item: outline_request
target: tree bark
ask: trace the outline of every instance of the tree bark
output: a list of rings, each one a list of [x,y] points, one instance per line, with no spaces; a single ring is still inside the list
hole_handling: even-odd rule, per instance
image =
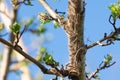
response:
[[[86,48],[84,44],[84,2],[81,0],[69,0],[68,7],[68,16],[67,25],[65,29],[66,29],[66,31],[68,39],[68,43],[70,58],[70,63],[69,63],[67,68],[70,72],[68,73],[70,74],[69,77],[70,79],[75,80],[85,80],[85,58]]]

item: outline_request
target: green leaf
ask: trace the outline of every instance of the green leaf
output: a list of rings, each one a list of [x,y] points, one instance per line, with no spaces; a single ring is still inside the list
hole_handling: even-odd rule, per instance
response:
[[[28,0],[28,5],[31,5],[31,0]]]
[[[39,29],[39,34],[44,33],[46,30],[46,28],[42,26],[45,24],[40,24],[39,28],[38,31]]]
[[[42,12],[38,15],[43,16],[47,15],[46,14],[46,12]]]
[[[29,27],[31,25],[34,23],[34,17],[27,19],[25,19],[25,18],[19,21],[19,22],[21,26],[25,26],[25,25]]]
[[[100,79],[99,76],[101,75],[97,74],[94,76],[94,78],[99,80]]]
[[[40,49],[40,53],[45,53],[46,52],[46,48],[42,47]]]
[[[42,24],[45,24],[51,22],[49,15],[45,12],[41,12],[39,15],[39,18]]]
[[[59,23],[55,21],[53,22],[54,24],[54,28],[56,28],[60,27]]]
[[[120,3],[118,2],[113,4],[112,4],[108,7],[111,11],[111,14],[114,20],[117,20],[115,19],[120,18]]]
[[[42,33],[46,32],[47,29],[43,26],[45,24],[40,24],[38,27],[37,31],[36,29],[34,33],[36,33],[37,35],[44,34]]]
[[[51,55],[46,52],[45,57],[44,55],[43,60],[45,63],[46,64],[50,66],[59,66],[59,62],[57,62],[53,59],[52,55]]]
[[[36,59],[40,62],[42,62],[43,55],[46,53],[46,48],[42,47],[40,48],[40,52],[37,56]]]
[[[60,80],[65,80],[65,78],[61,77],[60,76]]]
[[[32,24],[34,19],[32,18],[28,20],[26,25],[28,26]]]
[[[109,65],[112,60],[112,56],[113,55],[109,54],[104,58],[104,63]]]
[[[11,27],[10,25],[10,29],[11,29],[13,33],[18,34],[20,30],[20,25],[18,23],[14,23]]]

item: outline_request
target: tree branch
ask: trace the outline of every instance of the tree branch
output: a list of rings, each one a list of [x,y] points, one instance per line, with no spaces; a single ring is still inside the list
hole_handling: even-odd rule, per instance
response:
[[[114,32],[112,32],[107,36],[106,32],[104,35],[104,38],[103,38],[92,44],[88,46],[87,45],[87,49],[91,48],[97,45],[103,46],[107,46],[113,43],[113,41],[117,41],[115,40],[120,41],[120,38],[118,36],[120,33],[120,26],[118,29],[116,26],[116,20],[113,19],[112,15],[110,15],[108,20],[110,24],[111,24],[114,29]],[[101,43],[103,42],[106,41],[106,43],[104,44]]]
[[[61,28],[65,29],[66,20],[65,19],[60,17],[48,4],[45,0],[38,0],[48,12],[51,17],[58,22],[59,22],[59,24],[63,27]]]
[[[107,46],[113,43],[113,41],[116,41],[120,39],[115,37],[119,34],[120,34],[120,28],[117,28],[115,32],[111,32],[108,36],[106,36],[103,38],[92,44],[87,46],[87,49],[89,49],[93,47],[98,45],[103,46]],[[106,41],[106,43],[104,44],[101,43],[103,42]]]
[[[108,68],[115,64],[117,62],[114,62],[110,64],[109,65],[104,63],[104,65],[103,66],[99,66],[99,68],[97,68],[95,72],[94,72],[89,76],[87,80],[92,80],[90,79],[95,78],[96,74],[100,72],[98,71],[104,70],[102,69]],[[102,63],[103,63],[103,62],[102,61]],[[100,65],[101,65],[101,64],[100,63]]]
[[[38,0],[48,12],[51,16],[52,17],[57,20],[59,17],[59,15],[49,6],[45,0]]]
[[[47,74],[51,74],[58,75],[55,71],[54,73],[54,69],[51,69],[49,70],[39,62],[33,58],[23,51],[22,52],[21,48],[13,46],[12,44],[5,40],[1,38],[0,37],[0,42],[1,42],[9,47],[10,47],[15,50],[29,60],[35,64],[40,68],[43,73]]]
[[[87,50],[88,49],[101,44],[101,41],[102,42],[110,38],[112,36],[110,35],[106,37],[101,39],[96,42],[92,44],[87,46]],[[101,45],[101,46],[102,46],[103,45]]]

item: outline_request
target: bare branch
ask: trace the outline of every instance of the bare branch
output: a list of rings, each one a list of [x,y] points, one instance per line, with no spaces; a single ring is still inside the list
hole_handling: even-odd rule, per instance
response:
[[[87,46],[87,49],[91,48],[95,46],[100,45],[102,46],[101,42],[102,42],[110,38],[112,36],[110,35],[106,37],[101,39],[96,42],[92,44]]]
[[[113,43],[113,41],[119,41],[120,39],[115,37],[116,36],[119,34],[120,34],[120,28],[116,28],[116,31],[115,32],[111,32],[108,36],[106,36],[103,38],[92,44],[87,46],[87,49],[91,48],[98,45],[103,46],[107,46]],[[102,44],[102,42],[103,42],[106,41],[106,43]]]
[[[116,25],[115,27],[116,22],[117,21],[113,19],[113,23],[112,20],[111,22],[112,16],[111,14],[109,18],[109,22],[113,27],[116,32]]]

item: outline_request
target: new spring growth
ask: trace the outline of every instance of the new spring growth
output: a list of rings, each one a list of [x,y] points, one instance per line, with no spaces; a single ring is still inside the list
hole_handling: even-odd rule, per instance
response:
[[[104,59],[104,64],[109,65],[111,63],[112,59],[112,55],[110,54],[108,54]]]
[[[116,2],[118,3],[111,4],[108,8],[111,10],[111,14],[115,22],[118,17],[120,20],[120,2]]]

